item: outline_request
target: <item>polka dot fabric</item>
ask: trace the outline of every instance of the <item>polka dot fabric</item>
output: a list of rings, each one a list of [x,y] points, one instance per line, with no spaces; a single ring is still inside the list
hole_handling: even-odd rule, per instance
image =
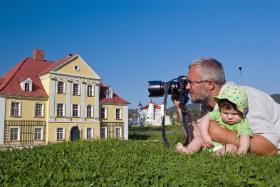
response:
[[[235,104],[238,110],[244,114],[247,111],[248,107],[248,101],[246,93],[242,88],[235,84],[229,84],[220,92],[219,96],[215,97],[215,99],[218,103],[219,100],[226,99]]]

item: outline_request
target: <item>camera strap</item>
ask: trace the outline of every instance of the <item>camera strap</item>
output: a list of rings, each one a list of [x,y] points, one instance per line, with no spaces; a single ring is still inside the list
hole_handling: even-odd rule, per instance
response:
[[[187,104],[189,99],[188,96],[185,84],[185,82],[180,81],[179,84],[180,90],[180,105],[182,117],[182,124],[185,135],[185,141],[184,145],[186,145],[190,143],[192,141],[193,137],[193,130],[192,121],[187,108]]]
[[[168,138],[167,140],[165,125],[165,123],[166,109],[167,103],[168,91],[170,86],[172,83],[172,81],[167,82],[164,86],[164,113],[162,121],[162,140],[163,144],[164,144],[168,147],[169,147]]]

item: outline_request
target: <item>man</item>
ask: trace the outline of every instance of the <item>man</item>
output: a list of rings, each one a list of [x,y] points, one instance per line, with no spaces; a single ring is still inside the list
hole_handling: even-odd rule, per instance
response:
[[[259,90],[245,86],[241,87],[245,89],[249,103],[249,108],[247,117],[254,134],[250,141],[250,152],[253,153],[263,155],[272,155],[276,154],[280,147],[280,105],[275,102],[269,95]],[[224,72],[222,64],[215,59],[209,58],[203,58],[193,62],[189,67],[187,77],[189,81],[186,86],[193,103],[201,103],[209,109],[207,110],[213,110],[216,104],[213,97],[218,96],[221,90],[224,86],[226,84]],[[212,139],[223,144],[234,144],[238,146],[237,137],[235,132],[222,128],[215,122],[211,122],[209,128],[209,133]],[[174,95],[173,100],[175,105],[180,119],[182,119],[179,100],[178,101]],[[194,135],[195,137],[197,128],[194,124]]]

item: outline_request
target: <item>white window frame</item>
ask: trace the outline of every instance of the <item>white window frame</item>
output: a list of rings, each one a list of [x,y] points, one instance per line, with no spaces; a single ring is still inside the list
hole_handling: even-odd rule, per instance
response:
[[[115,138],[122,138],[122,128],[120,127],[115,127],[115,134],[114,132]]]
[[[116,108],[115,113],[115,117],[117,120],[121,120],[122,119],[122,115],[121,108]],[[119,114],[118,113],[117,111],[119,111]],[[119,115],[119,117],[117,116]]]
[[[94,137],[94,129],[92,128],[87,128],[87,139],[93,139]]]
[[[92,105],[87,105],[86,108],[86,114],[87,118],[93,118],[94,116],[94,110]],[[89,111],[88,110],[90,107],[90,114],[89,116]]]
[[[100,130],[100,137],[103,138],[107,138],[107,127],[101,127]],[[103,135],[102,133],[103,129],[105,134],[104,135],[105,136],[101,136]]]
[[[56,108],[56,116],[59,117],[64,117],[65,115],[65,104],[59,103],[57,103]],[[58,110],[58,105],[62,105],[62,115],[58,115],[60,114]]]
[[[20,84],[22,91],[26,91],[29,92],[27,91],[31,92],[32,90],[32,82],[31,78],[27,77],[29,78],[27,78],[20,83]],[[28,84],[28,87],[25,86]],[[29,89],[26,89],[27,88]]]
[[[57,84],[57,94],[65,94],[65,89],[66,91],[65,86],[66,85],[65,82],[61,81],[58,81]],[[61,82],[62,84],[61,86],[60,84]],[[62,86],[62,89],[61,87]]]
[[[21,102],[19,101],[11,101],[11,103],[10,108],[11,106],[10,112],[10,116],[15,117],[21,117]],[[18,108],[17,111],[18,109],[17,113],[18,113],[16,116],[12,105],[14,104],[12,103],[17,103],[18,104]]]
[[[87,85],[87,96],[90,97],[94,96],[95,95],[94,91],[95,92],[94,86],[92,85]]]
[[[24,85],[24,91],[30,91],[30,83],[29,82],[25,82]]]
[[[80,105],[76,104],[72,104],[72,117],[80,117]],[[75,108],[75,110],[77,113],[76,114],[78,115],[74,115],[74,106],[77,106],[77,108]]]
[[[10,126],[9,129],[9,140],[12,141],[16,141],[20,141],[21,134],[21,130],[20,126]],[[11,130],[13,129],[17,129],[17,139],[13,139],[13,140],[11,138]]]
[[[100,112],[100,118],[103,119],[107,119],[108,115],[108,112],[107,107],[101,107]],[[104,117],[102,116],[103,112],[102,110],[104,109]]]
[[[36,102],[34,106],[34,117],[44,117],[44,103]],[[37,112],[36,108],[37,110],[36,106],[38,105],[41,105],[41,115],[38,115],[36,114]]]
[[[81,95],[80,94],[80,84],[78,83],[73,83],[72,86],[73,90],[72,88],[72,95],[77,96]],[[77,86],[77,87],[74,86],[78,85]],[[77,92],[76,93],[76,91],[77,91]]]
[[[39,126],[35,126],[34,129],[34,140],[39,140],[43,140],[43,127]],[[38,139],[37,139],[36,134],[36,129],[40,129],[40,137],[42,138]]]
[[[65,139],[65,128],[59,127],[56,129],[56,139],[57,141],[61,141]],[[58,132],[58,130],[62,130],[62,132]]]

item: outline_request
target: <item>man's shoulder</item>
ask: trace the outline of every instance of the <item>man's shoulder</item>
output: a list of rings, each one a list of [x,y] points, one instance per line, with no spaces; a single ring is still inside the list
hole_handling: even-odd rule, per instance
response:
[[[225,87],[233,84],[237,85],[243,89],[244,89],[248,96],[249,95],[257,95],[263,97],[270,97],[270,95],[261,90],[250,86],[244,85],[239,85],[234,82],[228,82],[222,87]]]
[[[252,96],[261,97],[263,98],[266,97],[270,99],[271,99],[271,96],[263,91],[249,86],[242,85],[241,87],[244,89],[247,94],[248,97]]]

